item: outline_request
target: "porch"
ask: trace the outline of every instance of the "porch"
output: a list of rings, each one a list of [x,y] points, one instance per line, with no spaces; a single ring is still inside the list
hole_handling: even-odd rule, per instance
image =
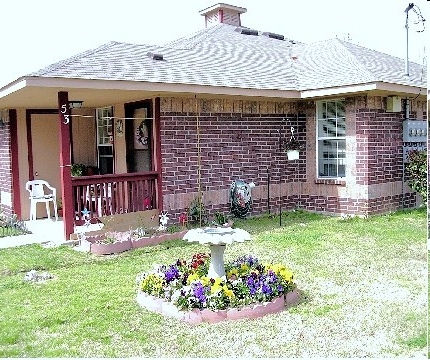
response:
[[[102,217],[161,208],[161,160],[159,138],[159,111],[155,111],[155,117],[152,116],[153,107],[159,110],[159,98],[105,107],[91,107],[74,110],[72,115],[67,92],[58,92],[58,109],[27,109],[25,127],[27,133],[28,169],[16,169],[17,172],[28,173],[28,179],[44,179],[57,189],[57,202],[60,206],[63,220],[63,240],[69,240],[76,226],[81,226],[89,222],[96,224]],[[28,196],[16,182],[15,186],[19,197],[13,197],[14,207],[19,208],[18,217],[28,213]],[[89,171],[81,174],[72,173],[72,167],[82,166]],[[18,116],[14,114],[14,122],[18,123]],[[138,130],[142,138],[136,138]],[[51,156],[57,153],[61,156]]]
[[[44,218],[31,221],[25,221],[26,228],[32,233],[30,234],[21,235],[15,236],[11,236],[0,238],[0,249],[3,248],[16,247],[31,244],[40,244],[48,242],[53,242],[56,246],[65,243],[64,234],[64,223],[62,217],[57,220]],[[102,228],[103,224],[91,224],[88,226],[79,226],[75,227],[75,231],[84,233],[90,231],[98,230]]]

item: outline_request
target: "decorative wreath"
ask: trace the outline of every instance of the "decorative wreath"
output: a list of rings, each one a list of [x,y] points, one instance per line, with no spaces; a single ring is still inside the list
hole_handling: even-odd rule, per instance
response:
[[[245,218],[248,213],[249,213],[252,202],[251,193],[251,189],[248,183],[241,180],[236,180],[232,182],[230,189],[230,203],[231,213],[235,215],[236,217],[241,218]]]
[[[149,145],[148,144],[148,129],[145,123],[145,120],[143,120],[138,127],[136,132],[136,136],[137,142],[143,146]]]

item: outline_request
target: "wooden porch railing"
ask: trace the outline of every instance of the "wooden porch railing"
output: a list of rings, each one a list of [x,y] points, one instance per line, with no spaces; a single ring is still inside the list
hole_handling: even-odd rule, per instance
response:
[[[102,216],[133,212],[157,208],[156,199],[156,184],[158,177],[158,172],[116,174],[74,177],[72,179],[72,184],[75,208],[75,220],[84,220],[83,212],[85,208],[89,211],[91,218],[97,218]]]

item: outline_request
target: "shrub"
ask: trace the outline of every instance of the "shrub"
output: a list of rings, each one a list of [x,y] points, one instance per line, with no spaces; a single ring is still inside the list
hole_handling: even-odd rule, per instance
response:
[[[427,152],[425,151],[412,150],[408,154],[409,163],[406,165],[407,179],[407,183],[411,188],[413,190],[419,193],[422,197],[425,204],[427,201]]]
[[[192,201],[187,211],[189,221],[193,223],[199,223],[200,226],[205,226],[208,222],[208,214],[207,210],[203,201],[200,197],[195,197]]]

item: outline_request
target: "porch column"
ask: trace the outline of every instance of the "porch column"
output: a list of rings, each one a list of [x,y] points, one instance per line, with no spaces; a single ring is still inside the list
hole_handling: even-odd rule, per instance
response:
[[[154,115],[155,139],[156,145],[155,149],[156,155],[155,153],[156,161],[156,169],[154,169],[158,172],[157,181],[157,206],[160,213],[163,211],[163,205],[162,182],[162,169],[161,136],[161,132],[160,109],[161,104],[160,97],[156,97],[154,100]]]
[[[60,173],[62,188],[63,210],[64,232],[65,240],[69,240],[70,236],[73,232],[74,220],[74,209],[71,176],[70,133],[71,120],[68,97],[68,92],[59,92],[58,95],[59,121],[60,153]]]
[[[20,190],[19,173],[18,158],[18,142],[17,117],[17,113],[16,109],[10,109],[9,112],[10,138],[11,165],[12,181],[12,204],[14,213],[16,214],[18,219],[22,219],[21,203]]]

